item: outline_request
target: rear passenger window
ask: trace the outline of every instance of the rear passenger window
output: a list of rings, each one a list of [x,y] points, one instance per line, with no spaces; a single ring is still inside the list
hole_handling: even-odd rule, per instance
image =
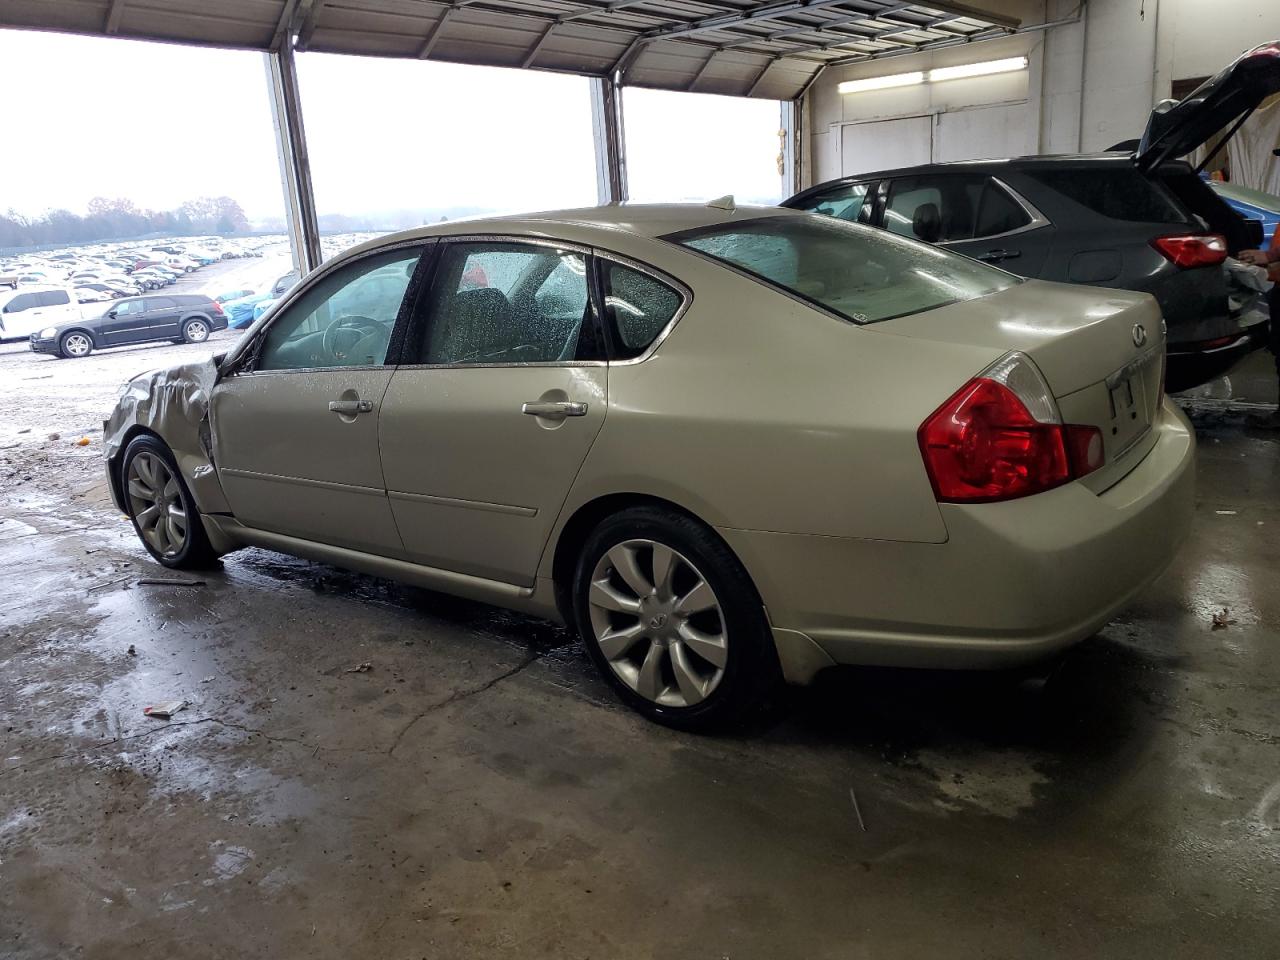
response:
[[[1067,169],[1037,169],[1032,167],[1022,171],[1028,176],[1070,200],[1108,218],[1132,222],[1165,223],[1186,223],[1188,218],[1148,178],[1132,167],[1112,170],[1099,170],[1095,168]]]
[[[412,362],[436,365],[477,365],[567,362],[583,358],[590,336],[583,337],[584,322],[590,317],[586,259],[581,253],[546,246],[511,243],[459,243],[444,244],[428,303],[428,322],[424,338]]]
[[[796,208],[802,210],[832,216],[840,219],[857,222],[870,222],[871,205],[868,183],[846,185],[809,199]]]
[[[41,306],[53,306],[66,305],[71,302],[67,293],[61,289],[54,291],[44,291],[39,294]]]
[[[647,349],[678,312],[683,300],[681,294],[649,275],[610,261],[604,261],[605,306],[615,343],[615,355],[624,359],[637,356]]]

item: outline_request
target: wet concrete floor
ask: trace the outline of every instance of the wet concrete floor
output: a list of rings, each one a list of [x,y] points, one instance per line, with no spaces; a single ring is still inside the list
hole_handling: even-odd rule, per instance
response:
[[[1041,677],[845,669],[794,695],[770,722],[734,738],[691,737],[650,725],[618,705],[568,635],[551,626],[470,603],[252,549],[232,556],[200,586],[138,586],[140,576],[172,576],[154,565],[102,499],[93,452],[56,445],[27,482],[19,465],[0,493],[0,957],[767,958],[1280,957],[1280,443],[1248,432],[1236,411],[1200,408],[1199,501],[1193,537],[1168,573],[1116,621]],[[144,717],[144,706],[181,697],[191,705],[169,722]],[[1230,625],[1214,630],[1211,615],[1226,607]]]

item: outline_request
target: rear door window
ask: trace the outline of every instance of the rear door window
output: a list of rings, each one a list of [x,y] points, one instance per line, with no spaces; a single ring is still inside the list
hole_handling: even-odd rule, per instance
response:
[[[986,237],[1009,232],[1031,224],[1031,217],[993,177],[979,174],[942,174],[933,176],[902,178],[893,181],[883,217],[883,226],[892,233],[931,243],[942,243]]]
[[[66,305],[71,302],[67,292],[62,290],[56,290],[54,291],[42,291],[39,295],[41,306],[57,306]]]
[[[547,246],[500,242],[452,242],[443,246],[429,298],[425,336],[411,362],[434,365],[480,365],[570,362],[598,352],[590,343],[592,329],[586,257],[579,252]]]

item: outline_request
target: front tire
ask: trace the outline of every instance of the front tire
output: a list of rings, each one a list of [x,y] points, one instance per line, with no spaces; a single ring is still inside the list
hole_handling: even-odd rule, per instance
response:
[[[205,533],[199,512],[168,447],[155,436],[142,435],[135,438],[126,448],[121,465],[121,485],[125,502],[136,533],[149,554],[162,565],[175,569],[202,569],[213,564],[217,556]]]
[[[210,334],[210,327],[204,320],[198,319],[191,319],[184,322],[183,327],[183,340],[187,343],[201,343],[207,340]]]
[[[81,331],[70,331],[62,336],[59,342],[59,354],[65,358],[81,358],[86,357],[92,353],[94,346],[92,339],[89,334]]]
[[[576,624],[593,662],[628,705],[655,722],[690,731],[709,731],[737,725],[762,708],[782,677],[763,605],[745,569],[716,533],[689,516],[655,507],[638,507],[621,511],[602,522],[586,541],[575,572],[573,599]]]

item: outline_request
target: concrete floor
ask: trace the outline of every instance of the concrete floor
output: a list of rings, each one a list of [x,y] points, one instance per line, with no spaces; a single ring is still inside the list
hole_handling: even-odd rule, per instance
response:
[[[256,550],[235,554],[200,587],[137,586],[139,576],[161,574],[103,499],[96,434],[84,449],[68,445],[85,412],[59,413],[65,377],[84,379],[78,397],[112,394],[82,367],[0,353],[0,402],[35,426],[1,423],[0,514],[0,957],[664,958],[1277,957],[1280,948],[1280,443],[1248,433],[1232,410],[1200,409],[1200,498],[1193,537],[1168,574],[1112,625],[1071,652],[1047,678],[847,669],[794,696],[773,721],[739,738],[698,738],[651,726],[619,706],[564,631],[492,609]],[[143,706],[182,696],[192,705],[169,723],[143,717]],[[197,348],[163,347],[109,363],[139,368]],[[1226,606],[1234,623],[1214,631],[1211,615]]]

